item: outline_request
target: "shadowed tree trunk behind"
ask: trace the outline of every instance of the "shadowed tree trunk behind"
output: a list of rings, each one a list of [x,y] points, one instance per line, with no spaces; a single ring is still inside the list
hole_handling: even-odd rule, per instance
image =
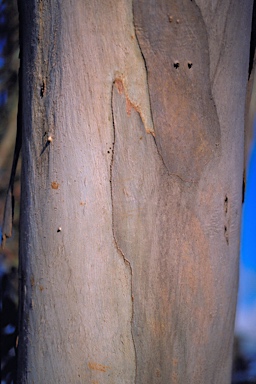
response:
[[[28,0],[20,2],[21,14],[22,100],[23,158],[20,266],[21,282],[21,313],[19,347],[19,383],[118,383],[226,384],[230,382],[234,322],[237,290],[240,219],[242,195],[244,132],[244,109],[248,69],[252,1],[177,0],[147,1],[142,0],[76,1],[47,2]]]

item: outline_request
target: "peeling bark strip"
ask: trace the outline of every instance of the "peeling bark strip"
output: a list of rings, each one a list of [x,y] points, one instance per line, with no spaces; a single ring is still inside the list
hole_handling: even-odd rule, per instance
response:
[[[126,266],[128,267],[130,275],[130,285],[131,291],[130,295],[131,299],[131,308],[132,306],[130,323],[131,325],[131,335],[134,348],[135,366],[134,379],[134,383],[136,383],[137,373],[137,357],[136,346],[134,336],[134,303],[133,280],[133,271],[131,263],[126,257],[123,251],[118,242],[116,235],[116,229],[119,225],[119,215],[115,216],[115,210],[114,201],[116,196],[114,196],[113,183],[114,183],[113,178],[114,159],[116,160],[115,156],[116,134],[116,108],[123,107],[118,102],[117,94],[116,89],[118,92],[118,94],[123,94],[124,90],[123,84],[121,80],[117,79],[113,84],[112,88],[111,97],[111,109],[113,124],[113,145],[112,156],[110,166],[110,186],[111,192],[112,214],[112,225],[113,237],[116,249],[123,260]],[[126,112],[129,116],[132,114],[127,112],[127,104],[132,105],[125,94],[126,104]],[[117,218],[117,224],[115,219]]]
[[[148,90],[147,84],[143,83],[144,91],[144,95],[140,93],[143,93],[139,90],[138,85],[132,83],[134,82],[129,78],[129,72],[128,75],[128,79],[125,74],[117,73],[115,78],[114,83],[119,93],[124,93],[126,97],[126,110],[128,115],[130,115],[131,109],[132,107],[139,113],[144,126],[147,133],[151,133],[154,137],[154,131],[153,124],[151,116],[151,112],[148,92],[145,93],[145,87],[147,92]],[[147,98],[143,101],[143,96]],[[135,86],[134,90],[131,85]],[[145,83],[147,78],[144,78]]]
[[[111,178],[113,206],[113,228],[115,240],[132,269],[132,286],[133,306],[132,331],[136,353],[136,383],[158,383],[159,379],[164,383],[170,382],[179,383],[204,383],[207,377],[201,373],[201,363],[210,343],[209,329],[214,323],[214,319],[206,320],[210,313],[214,313],[217,304],[211,293],[216,292],[209,254],[208,240],[203,227],[193,209],[198,186],[188,185],[175,177],[170,176],[159,156],[153,137],[146,134],[139,114],[134,110],[127,116],[125,95],[113,88],[113,113],[115,125],[115,136]],[[193,313],[188,325],[185,320]],[[195,368],[193,361],[201,361]],[[182,220],[186,216],[186,223]],[[199,294],[200,300],[196,299]]]
[[[133,108],[139,112],[140,114],[140,111],[130,100],[127,94],[126,95],[126,111],[128,116],[132,115],[131,114],[131,109]],[[121,79],[116,79],[114,83],[120,95],[121,94],[125,92],[125,87],[124,89],[123,83]],[[146,132],[148,133],[152,133],[154,136],[154,132],[151,130],[147,130],[146,128]],[[141,118],[143,119],[142,115]],[[113,91],[112,92],[113,94]]]
[[[155,129],[156,141],[165,164],[170,173],[177,174],[183,179],[198,181],[205,167],[218,151],[220,142],[220,128],[215,105],[213,99],[209,73],[210,69],[209,50],[206,28],[200,11],[195,2],[185,0],[159,1],[149,2],[134,0],[134,13],[135,29],[139,44],[146,63],[151,104]]]

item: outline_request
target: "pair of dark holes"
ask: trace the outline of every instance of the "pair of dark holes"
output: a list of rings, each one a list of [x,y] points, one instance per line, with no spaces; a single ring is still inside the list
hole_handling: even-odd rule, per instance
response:
[[[180,65],[180,63],[179,62],[175,62],[173,65],[175,69],[178,69]],[[187,65],[189,69],[191,69],[193,64],[192,62],[188,62]]]

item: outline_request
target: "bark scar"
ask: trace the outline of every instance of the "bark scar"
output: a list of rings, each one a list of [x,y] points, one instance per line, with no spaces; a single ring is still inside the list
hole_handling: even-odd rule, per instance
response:
[[[114,243],[118,253],[124,261],[126,267],[129,268],[130,274],[131,301],[132,308],[130,321],[131,327],[131,335],[134,348],[135,358],[135,379],[134,383],[136,383],[137,373],[137,357],[135,341],[133,332],[134,312],[134,306],[133,283],[133,272],[131,263],[125,256],[120,246],[119,245],[115,235],[114,222],[114,215],[113,192],[113,168],[115,148],[115,140],[116,134],[114,114],[113,107],[113,89],[115,85],[117,87],[119,94],[124,89],[123,84],[121,80],[118,79],[113,82],[111,92],[111,109],[113,129],[113,143],[111,160],[110,165],[110,191],[111,195],[112,217],[112,231]]]
[[[147,119],[140,104],[134,100],[132,100],[129,94],[129,89],[127,82],[128,81],[125,76],[118,72],[117,72],[115,76],[115,79],[113,84],[115,85],[117,89],[119,94],[125,93],[124,94],[126,98],[126,111],[129,116],[131,113],[131,109],[134,108],[139,114],[145,128],[146,132],[153,135],[154,138],[155,134],[153,126],[154,125],[151,126],[147,120]],[[150,113],[151,115],[151,111],[150,109]]]

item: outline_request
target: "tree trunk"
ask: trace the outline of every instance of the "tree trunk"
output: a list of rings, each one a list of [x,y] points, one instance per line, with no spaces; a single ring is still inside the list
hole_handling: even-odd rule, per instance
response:
[[[22,68],[21,73],[22,90],[23,162],[20,257],[21,291],[18,383],[165,384],[208,383],[225,384],[230,382],[234,322],[237,292],[240,218],[242,197],[244,109],[248,69],[252,0],[171,0],[45,1],[20,1],[22,30],[21,45]]]

